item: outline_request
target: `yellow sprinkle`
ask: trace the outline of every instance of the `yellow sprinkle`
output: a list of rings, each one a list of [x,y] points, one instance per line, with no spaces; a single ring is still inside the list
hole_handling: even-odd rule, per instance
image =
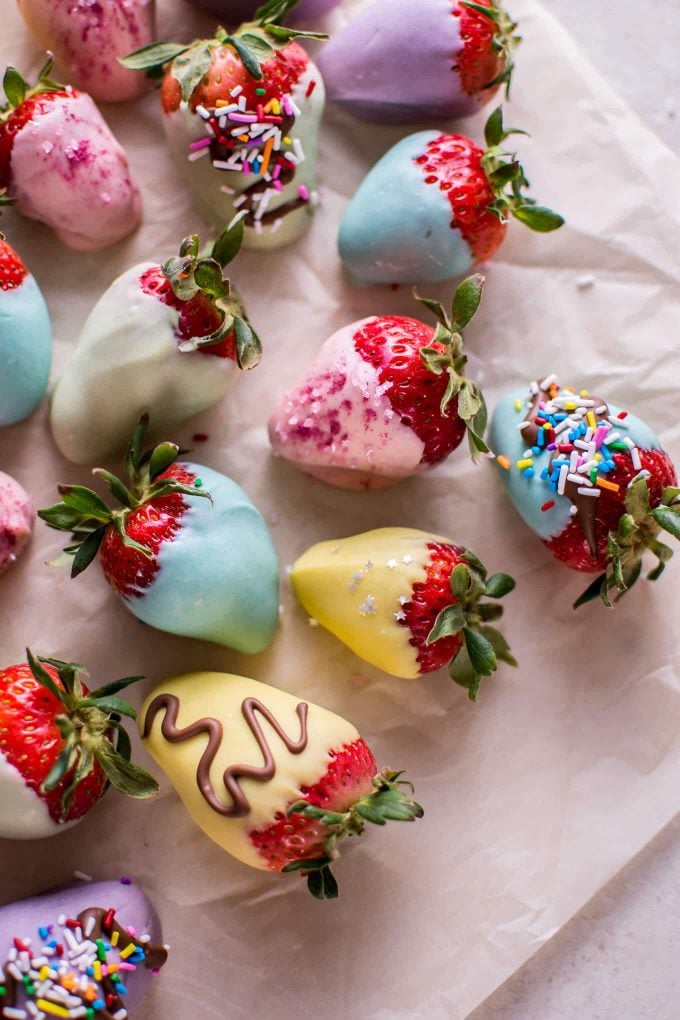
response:
[[[577,406],[578,405],[574,402],[570,402],[565,404],[565,409],[569,411],[576,410]]]
[[[522,469],[533,466],[533,461],[530,457],[526,459],[518,460],[516,463],[517,468]]]
[[[514,404],[515,408],[517,411],[521,411],[522,407],[522,403],[520,399],[516,399]]]
[[[273,99],[272,102],[272,109],[275,115],[279,115],[280,113],[280,104],[278,99]]]
[[[598,462],[600,462],[602,459],[602,455],[598,453],[596,453],[594,457],[594,460]]]
[[[604,478],[598,477],[595,483],[602,488],[610,490],[614,492],[620,491],[620,487],[619,484],[611,482]]]
[[[43,965],[39,972],[39,979],[41,982],[46,980],[50,973],[50,969],[48,965]]]
[[[592,411],[588,411],[586,416],[589,426],[594,429],[597,427],[597,420],[594,413]]]
[[[48,1015],[68,1018],[70,1015],[70,1009],[55,1004],[44,999],[38,999],[36,1003],[37,1008]]]
[[[125,960],[135,952],[135,945],[131,942],[125,949],[121,950],[120,955],[121,959]]]
[[[102,977],[101,970],[101,961],[95,961],[93,965],[94,978],[97,982],[101,982]]]
[[[222,107],[230,105],[231,101],[222,99],[218,99],[217,101],[216,99],[216,107]]]
[[[587,390],[581,390],[580,393],[580,397],[583,398],[587,398],[588,396],[589,395]]]
[[[116,929],[113,934],[111,938],[111,943],[114,948],[118,945],[119,937],[119,933]]]
[[[542,426],[544,430],[549,431],[551,430],[553,426],[549,423],[546,423]]]
[[[511,466],[511,461],[506,457],[502,455],[498,455],[496,459],[500,466],[506,470],[510,470]]]
[[[290,137],[289,136],[285,136],[283,139],[283,142],[287,144],[292,144],[292,141]]]

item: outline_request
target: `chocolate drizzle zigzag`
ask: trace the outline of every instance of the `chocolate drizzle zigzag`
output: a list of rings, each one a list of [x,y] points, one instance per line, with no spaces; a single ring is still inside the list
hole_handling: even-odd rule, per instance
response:
[[[224,817],[235,818],[247,816],[252,808],[239,783],[241,778],[250,778],[262,783],[269,782],[276,775],[276,765],[273,755],[256,714],[260,714],[266,720],[282,741],[291,754],[301,754],[307,746],[308,740],[307,726],[308,706],[305,702],[297,705],[296,713],[300,722],[300,738],[293,741],[285,732],[270,710],[258,699],[248,698],[243,701],[241,708],[243,716],[261,751],[264,761],[262,767],[239,764],[230,766],[224,771],[223,778],[225,787],[232,800],[231,804],[225,805],[215,791],[210,774],[211,768],[223,740],[224,730],[221,721],[209,717],[198,720],[183,728],[176,726],[180,707],[180,699],[171,694],[161,694],[152,700],[146,714],[143,733],[144,738],[148,737],[157,716],[161,711],[165,712],[161,725],[161,735],[171,743],[180,743],[202,734],[208,735],[208,743],[200,759],[197,770],[197,784],[202,796],[214,811]]]

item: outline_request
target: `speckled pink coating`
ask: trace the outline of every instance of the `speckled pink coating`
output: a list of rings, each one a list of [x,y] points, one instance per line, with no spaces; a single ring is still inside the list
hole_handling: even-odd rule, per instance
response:
[[[138,189],[131,176],[126,154],[109,129],[90,96],[74,91],[71,96],[54,98],[42,112],[24,126],[15,137],[11,158],[12,192],[19,212],[50,225],[65,245],[83,251],[105,248],[126,236],[139,225],[141,214],[141,201]]]
[[[273,451],[293,462],[304,471],[330,484],[357,489],[378,488],[425,469],[421,462],[424,444],[392,409],[387,393],[389,386],[380,386],[377,369],[361,357],[354,346],[354,336],[371,318],[354,323],[339,330],[323,344],[314,363],[300,385],[284,395],[269,421],[269,434]]]
[[[35,512],[31,499],[21,485],[9,475],[0,471],[0,574],[11,566],[24,550],[31,538]]]
[[[132,99],[148,89],[149,83],[143,73],[124,69],[115,59],[153,42],[155,0],[18,0],[20,10],[27,24],[43,46],[53,52],[59,66],[67,71],[70,83],[92,95],[97,101],[114,102]]]

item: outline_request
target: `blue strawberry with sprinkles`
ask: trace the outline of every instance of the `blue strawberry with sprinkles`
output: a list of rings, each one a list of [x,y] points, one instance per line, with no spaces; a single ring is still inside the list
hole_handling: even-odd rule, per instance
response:
[[[649,549],[657,558],[657,564],[647,575],[650,580],[658,580],[674,551],[662,540],[664,533],[680,539],[680,495],[675,467],[654,432],[638,417],[583,389],[561,386],[552,374],[502,398],[493,414],[491,440],[508,494],[523,519],[558,559],[576,571],[599,574],[575,604],[575,608],[599,596],[609,607],[637,581],[642,571],[643,554]]]

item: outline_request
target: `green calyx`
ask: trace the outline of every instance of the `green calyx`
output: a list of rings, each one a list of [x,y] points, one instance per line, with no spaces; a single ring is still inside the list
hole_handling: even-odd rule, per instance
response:
[[[503,68],[500,73],[483,87],[482,91],[496,87],[505,86],[507,98],[509,98],[512,75],[515,67],[514,52],[521,41],[521,37],[516,33],[517,25],[505,10],[492,0],[488,6],[468,0],[461,0],[461,6],[477,13],[493,22],[496,30],[492,39],[492,46],[498,58],[503,63]]]
[[[157,78],[164,76],[166,65],[171,64],[171,72],[181,87],[183,101],[188,103],[194,91],[212,65],[213,50],[223,46],[231,46],[241,60],[248,74],[256,81],[262,81],[264,77],[261,62],[270,59],[277,50],[284,48],[296,38],[327,39],[326,34],[301,31],[286,27],[278,23],[298,4],[299,0],[270,0],[256,11],[253,21],[244,23],[232,33],[218,26],[213,39],[193,41],[190,45],[164,42],[151,44],[117,60],[128,69],[145,70],[148,77]]]
[[[663,572],[666,564],[673,554],[673,550],[659,539],[659,534],[663,531],[680,540],[680,488],[672,486],[665,489],[660,504],[654,508],[650,507],[649,490],[646,478],[638,477],[629,485],[625,498],[625,512],[620,518],[616,532],[609,532],[607,543],[607,563],[605,572],[597,577],[573,605],[575,609],[599,597],[608,608],[613,608],[610,592],[616,592],[615,602],[633,586],[641,575],[643,554],[647,549],[656,555],[658,563],[647,575],[649,580],[657,580]]]
[[[515,581],[510,575],[499,573],[488,577],[487,570],[474,554],[466,549],[463,561],[453,569],[450,579],[451,591],[454,601],[440,612],[427,639],[428,645],[447,637],[462,636],[462,645],[448,667],[451,679],[468,690],[469,699],[475,702],[482,678],[491,676],[496,670],[499,660],[513,666],[518,666],[503,635],[488,623],[503,616],[503,608],[496,602],[515,589]],[[485,598],[491,599],[491,603],[481,601]]]
[[[485,137],[487,149],[481,160],[481,165],[494,192],[495,201],[487,208],[504,224],[511,215],[536,232],[547,233],[560,228],[564,222],[563,217],[549,208],[537,205],[536,201],[523,193],[524,189],[529,187],[529,182],[521,165],[514,154],[506,151],[503,142],[512,134],[528,134],[520,129],[504,128],[502,107],[498,107],[489,117],[485,126]]]
[[[287,811],[287,815],[299,814],[319,822],[330,831],[321,857],[291,862],[281,870],[286,873],[299,872],[306,877],[309,890],[316,899],[334,899],[338,897],[338,885],[329,865],[339,857],[338,844],[349,836],[361,836],[367,822],[383,826],[389,821],[411,821],[423,817],[424,811],[402,788],[406,787],[412,794],[413,790],[412,784],[400,779],[404,772],[395,772],[385,769],[373,778],[373,791],[356,802],[345,812],[333,812],[310,804],[303,800],[293,803]]]
[[[7,193],[7,189],[3,187],[4,188],[0,188],[0,209],[4,206],[9,206],[15,203],[16,199],[10,197]],[[2,239],[4,240],[4,235],[2,235]]]
[[[179,352],[191,352],[220,343],[233,331],[237,363],[242,370],[250,370],[260,363],[262,352],[261,342],[247,319],[242,305],[237,296],[231,292],[229,280],[224,277],[223,270],[240,250],[244,233],[244,223],[242,218],[227,226],[206,256],[199,255],[200,237],[195,234],[183,239],[180,246],[179,255],[166,260],[162,265],[162,269],[177,298],[184,301],[190,300],[200,293],[209,300],[221,317],[221,322],[218,328],[208,335],[190,338],[178,346]]]
[[[30,85],[16,68],[9,66],[5,70],[3,78],[3,89],[7,102],[4,106],[0,106],[0,123],[7,119],[27,99],[42,93],[64,90],[64,86],[54,81],[49,77],[53,64],[53,55],[48,51],[46,55],[46,60],[37,77],[35,84]]]
[[[171,477],[161,477],[177,459],[180,449],[175,443],[164,442],[145,452],[141,452],[142,443],[149,421],[149,416],[145,414],[136,428],[126,454],[125,464],[129,482],[127,486],[117,477],[105,469],[95,468],[92,473],[104,481],[119,506],[111,509],[94,490],[78,485],[58,485],[62,501],[38,512],[38,517],[55,530],[71,532],[74,540],[51,565],[60,566],[71,563],[71,577],[76,577],[86,569],[94,559],[107,532],[111,527],[115,528],[123,545],[149,558],[153,557],[153,551],[128,536],[125,523],[132,512],[152,500],[171,494],[180,494],[210,498],[210,494],[199,486],[189,486]]]
[[[477,274],[463,281],[455,291],[450,316],[439,302],[421,297],[414,291],[415,298],[436,316],[438,323],[431,345],[421,349],[420,356],[424,365],[435,375],[448,375],[448,383],[440,405],[441,414],[447,417],[449,404],[455,398],[457,402],[456,413],[466,425],[471,454],[474,460],[481,454],[489,454],[489,449],[484,439],[488,415],[483,393],[476,384],[465,378],[464,374],[467,358],[464,352],[462,330],[472,319],[480,304],[485,277]]]
[[[93,770],[96,762],[100,765],[109,783],[122,793],[137,799],[149,798],[158,792],[158,783],[148,772],[131,762],[131,743],[121,717],[136,719],[136,710],[119,696],[119,692],[143,677],[129,677],[114,681],[85,695],[81,679],[86,672],[84,665],[36,656],[27,648],[27,659],[35,679],[63,705],[64,711],[54,719],[64,742],[61,752],[41,787],[41,792],[50,793],[65,783],[61,799],[64,817],[79,786]],[[60,687],[43,665],[52,665],[59,674]]]

